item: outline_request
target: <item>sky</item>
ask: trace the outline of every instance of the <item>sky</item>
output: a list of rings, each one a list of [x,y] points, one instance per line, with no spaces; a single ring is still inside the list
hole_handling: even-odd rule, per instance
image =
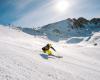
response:
[[[8,24],[12,24],[17,26],[26,27],[32,27],[30,28],[36,27],[40,27],[44,25],[48,25],[47,24],[63,20],[69,18],[73,18],[84,17],[88,19],[94,18],[95,17],[100,18],[100,0],[0,0],[0,24],[6,25]]]

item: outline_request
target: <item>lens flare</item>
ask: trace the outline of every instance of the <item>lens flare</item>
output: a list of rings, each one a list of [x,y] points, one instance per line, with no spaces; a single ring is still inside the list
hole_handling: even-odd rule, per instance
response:
[[[59,12],[66,12],[64,11],[68,10],[69,6],[70,6],[67,0],[58,0],[55,5],[55,9]]]

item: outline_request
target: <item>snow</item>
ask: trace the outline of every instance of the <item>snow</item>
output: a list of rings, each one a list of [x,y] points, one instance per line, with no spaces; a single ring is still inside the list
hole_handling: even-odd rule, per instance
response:
[[[76,27],[72,20],[67,19],[65,20],[64,20],[57,22],[49,24],[37,29],[33,28],[34,29],[30,28],[23,28],[22,31],[31,35],[42,37],[49,40],[57,42],[64,41],[66,42],[64,43],[72,44],[74,43],[75,44],[86,41],[89,41],[94,34],[95,33],[99,32],[97,33],[99,33],[100,29],[100,27],[97,26],[100,26],[92,23],[84,24],[84,27],[78,28],[76,28]]]
[[[0,80],[99,80],[100,78],[100,47],[92,45],[92,48],[89,44],[93,42],[95,40],[95,42],[100,43],[100,39],[98,37],[100,34],[99,32],[93,34],[93,35],[89,41],[85,41],[85,38],[82,43],[70,45],[65,42],[66,41],[55,42],[45,39],[42,38],[38,36],[38,37],[27,34],[21,31],[16,30],[0,25]],[[54,52],[55,55],[60,55],[64,57],[59,59],[57,58],[51,58],[45,59],[40,55],[43,53],[40,49],[48,43],[51,43],[57,51],[58,52]],[[80,36],[79,40],[83,39]],[[72,39],[71,37],[70,41]],[[94,39],[96,38],[96,40]],[[73,43],[73,40],[72,41]]]

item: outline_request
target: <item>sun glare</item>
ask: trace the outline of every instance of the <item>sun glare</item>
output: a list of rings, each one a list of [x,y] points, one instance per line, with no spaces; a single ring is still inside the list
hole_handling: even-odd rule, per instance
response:
[[[69,6],[69,2],[68,4],[67,0],[58,0],[55,5],[56,12],[57,11],[63,13],[67,10],[68,10]]]

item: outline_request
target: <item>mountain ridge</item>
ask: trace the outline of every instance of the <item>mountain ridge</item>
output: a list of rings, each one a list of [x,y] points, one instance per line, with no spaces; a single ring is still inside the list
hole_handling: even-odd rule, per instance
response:
[[[79,42],[78,43],[83,41],[85,37],[86,38],[88,39],[86,41],[90,39],[93,34],[93,33],[98,32],[100,31],[100,18],[94,18],[90,20],[88,20],[82,17],[81,17],[77,19],[73,18],[74,19],[69,18],[58,22],[53,23],[37,28],[26,28],[16,27],[12,27],[15,29],[20,30],[31,35],[36,36],[37,36],[49,39],[52,41],[58,42],[62,40],[66,40],[67,43],[69,43],[71,38],[75,38],[76,41],[76,37],[77,38]]]
[[[32,35],[39,36],[48,36],[46,37],[53,41],[65,40],[70,37],[87,37],[91,36],[93,32],[97,32],[100,31],[100,19],[98,18],[94,18],[90,20],[91,21],[84,19],[86,18],[79,17],[81,18],[75,19],[71,19],[69,18],[65,20],[60,21],[55,23],[49,24],[37,29],[36,28],[30,29],[32,28],[23,28],[22,31]]]

